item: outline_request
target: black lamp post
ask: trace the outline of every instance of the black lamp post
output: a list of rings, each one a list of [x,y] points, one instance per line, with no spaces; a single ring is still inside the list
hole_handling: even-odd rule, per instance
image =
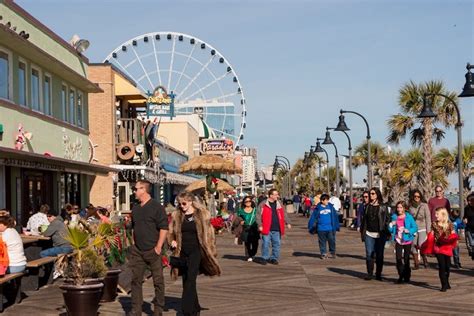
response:
[[[450,101],[454,105],[457,115],[457,121],[455,127],[457,131],[458,163],[459,199],[459,203],[461,218],[464,216],[463,179],[463,155],[462,132],[462,122],[460,110],[458,104],[450,97],[444,94],[440,93],[425,93],[423,97],[423,107],[422,112],[417,116],[420,118],[432,118],[438,115],[432,111],[432,103],[427,102],[427,97],[441,96]],[[471,71],[474,67],[468,63],[466,67],[468,71],[465,76],[466,80],[463,90],[459,97],[470,97],[474,96],[474,85]]]
[[[353,205],[352,201],[353,193],[353,186],[352,167],[352,151],[351,140],[347,132],[343,130],[339,130],[342,132],[346,135],[348,141],[349,161],[349,184],[350,204],[349,213],[351,217],[352,217],[356,216],[353,213]],[[335,129],[337,128],[331,128],[327,127],[327,130],[334,130],[339,131]]]
[[[339,121],[335,129],[337,131],[348,131],[350,130],[347,126],[344,120],[344,113],[351,113],[356,115],[360,117],[364,120],[367,130],[367,137],[366,135],[367,143],[367,161],[368,185],[369,189],[372,188],[372,181],[371,152],[370,137],[371,139],[370,133],[370,129],[367,121],[364,116],[356,112],[343,110],[341,108],[340,112]]]
[[[340,196],[339,183],[340,182],[339,175],[339,161],[338,152],[337,148],[335,144],[332,140],[328,128],[326,128],[326,131],[325,138],[322,144],[325,145],[333,145],[335,150],[335,154],[336,164],[335,163],[336,169],[336,186],[335,184],[336,197],[338,197]]]
[[[314,150],[315,153],[320,153],[324,152],[326,156],[327,166],[327,193],[330,194],[330,182],[329,165],[329,157],[327,151],[323,148],[322,148],[320,144],[320,140],[324,140],[320,138],[317,138],[316,146]]]

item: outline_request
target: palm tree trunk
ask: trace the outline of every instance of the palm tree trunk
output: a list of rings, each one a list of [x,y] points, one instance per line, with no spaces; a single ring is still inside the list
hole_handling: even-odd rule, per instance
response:
[[[426,198],[432,195],[432,186],[433,188],[432,179],[432,152],[433,122],[433,118],[425,118],[423,121],[423,126],[424,132],[422,142],[423,151],[423,155],[422,172],[420,178],[420,190]]]

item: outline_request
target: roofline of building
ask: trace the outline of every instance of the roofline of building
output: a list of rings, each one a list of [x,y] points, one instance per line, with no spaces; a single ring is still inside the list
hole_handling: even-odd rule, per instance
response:
[[[122,71],[113,64],[108,62],[103,62],[105,63],[90,63],[89,66],[110,66],[114,72],[115,71],[117,73],[132,84],[132,85],[138,89],[137,87],[137,83],[129,76]]]
[[[4,0],[4,4],[30,22],[60,44],[65,48],[75,55],[81,58],[84,62],[89,63],[89,59],[85,56],[77,51],[65,40],[58,35],[45,25],[38,20],[17,4],[12,0]]]

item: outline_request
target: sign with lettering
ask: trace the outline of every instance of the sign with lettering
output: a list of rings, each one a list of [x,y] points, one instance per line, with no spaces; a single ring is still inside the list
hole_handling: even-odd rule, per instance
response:
[[[232,140],[224,139],[215,139],[211,140],[205,140],[200,143],[200,152],[203,154],[211,154],[224,155],[232,153],[234,150],[234,144]]]
[[[60,171],[64,171],[65,167],[63,166],[52,164],[42,162],[32,161],[17,159],[3,158],[5,159],[0,159],[0,165],[3,164],[3,165],[17,167],[35,169],[45,170]]]
[[[169,96],[166,90],[163,86],[158,86],[152,93],[148,92],[147,103],[147,119],[151,116],[165,116],[174,117],[174,98],[175,96],[172,92]]]

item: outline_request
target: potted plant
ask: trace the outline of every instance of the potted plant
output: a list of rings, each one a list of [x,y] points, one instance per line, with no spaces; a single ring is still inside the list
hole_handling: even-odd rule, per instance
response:
[[[105,257],[105,263],[108,268],[104,281],[104,288],[101,302],[109,302],[114,301],[117,295],[117,288],[119,280],[119,276],[122,271],[122,267],[125,263],[129,248],[131,244],[131,236],[126,227],[126,222],[120,220],[119,222],[107,225],[102,223],[97,226],[97,233],[104,241],[97,250],[101,254]]]
[[[85,227],[81,225],[67,226],[67,233],[65,237],[70,243],[73,249],[72,253],[60,256],[57,261],[57,270],[66,278],[65,283],[59,287],[63,290],[63,295],[68,315],[75,316],[83,316],[96,315],[98,309],[103,287],[104,286],[102,282],[107,270],[103,256],[95,248],[105,241],[99,236],[95,236]]]

